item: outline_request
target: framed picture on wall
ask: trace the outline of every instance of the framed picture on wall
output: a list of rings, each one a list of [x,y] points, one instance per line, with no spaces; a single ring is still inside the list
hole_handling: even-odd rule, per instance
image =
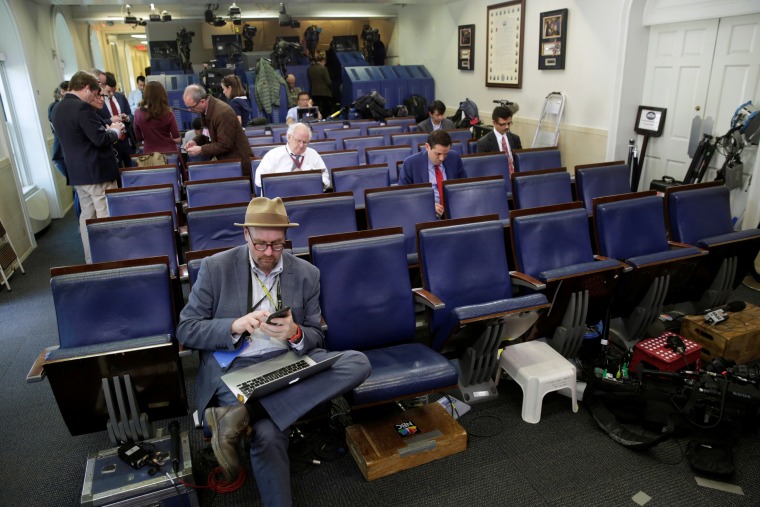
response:
[[[470,25],[462,25],[458,27],[459,40],[458,49],[458,70],[473,70],[474,64],[474,38],[475,24]]]
[[[502,87],[521,88],[525,0],[516,0],[494,5],[487,6],[487,38],[486,87]]]
[[[565,68],[567,25],[568,9],[563,9],[559,10],[540,13],[539,68],[541,70],[561,70]]]

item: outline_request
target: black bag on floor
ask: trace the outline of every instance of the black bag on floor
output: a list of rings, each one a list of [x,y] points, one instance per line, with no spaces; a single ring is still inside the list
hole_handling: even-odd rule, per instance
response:
[[[354,109],[366,119],[383,120],[388,117],[392,116],[392,112],[384,109],[385,99],[374,90],[372,93],[359,97],[354,101]]]
[[[413,94],[404,100],[404,104],[407,108],[409,116],[414,116],[417,122],[420,122],[424,120],[428,117],[428,107],[426,98],[417,94]]]

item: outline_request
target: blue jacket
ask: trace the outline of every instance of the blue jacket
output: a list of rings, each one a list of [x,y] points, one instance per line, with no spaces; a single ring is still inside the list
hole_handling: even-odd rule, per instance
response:
[[[399,185],[404,185],[422,183],[429,183],[428,170],[428,158],[426,149],[409,157],[404,160],[399,177]],[[447,180],[467,178],[461,158],[458,152],[452,149],[442,163]]]

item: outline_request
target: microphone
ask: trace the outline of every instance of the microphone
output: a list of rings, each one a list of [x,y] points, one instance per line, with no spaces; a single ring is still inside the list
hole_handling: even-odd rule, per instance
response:
[[[700,313],[704,315],[712,312],[720,310],[734,313],[742,311],[746,308],[746,303],[743,301],[737,301],[739,300],[729,302],[725,305],[705,310]]]
[[[179,472],[179,468],[180,441],[179,436],[179,425],[177,421],[173,421],[168,424],[168,429],[171,439],[170,457],[172,461],[172,465],[175,475]]]

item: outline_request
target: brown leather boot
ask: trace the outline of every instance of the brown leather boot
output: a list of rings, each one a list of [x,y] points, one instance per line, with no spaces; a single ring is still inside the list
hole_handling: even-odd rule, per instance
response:
[[[237,477],[241,465],[239,460],[238,449],[241,437],[251,431],[249,424],[249,414],[243,404],[227,406],[206,408],[205,419],[208,423],[212,433],[211,441],[214,454],[223,471],[225,480],[229,483]]]

